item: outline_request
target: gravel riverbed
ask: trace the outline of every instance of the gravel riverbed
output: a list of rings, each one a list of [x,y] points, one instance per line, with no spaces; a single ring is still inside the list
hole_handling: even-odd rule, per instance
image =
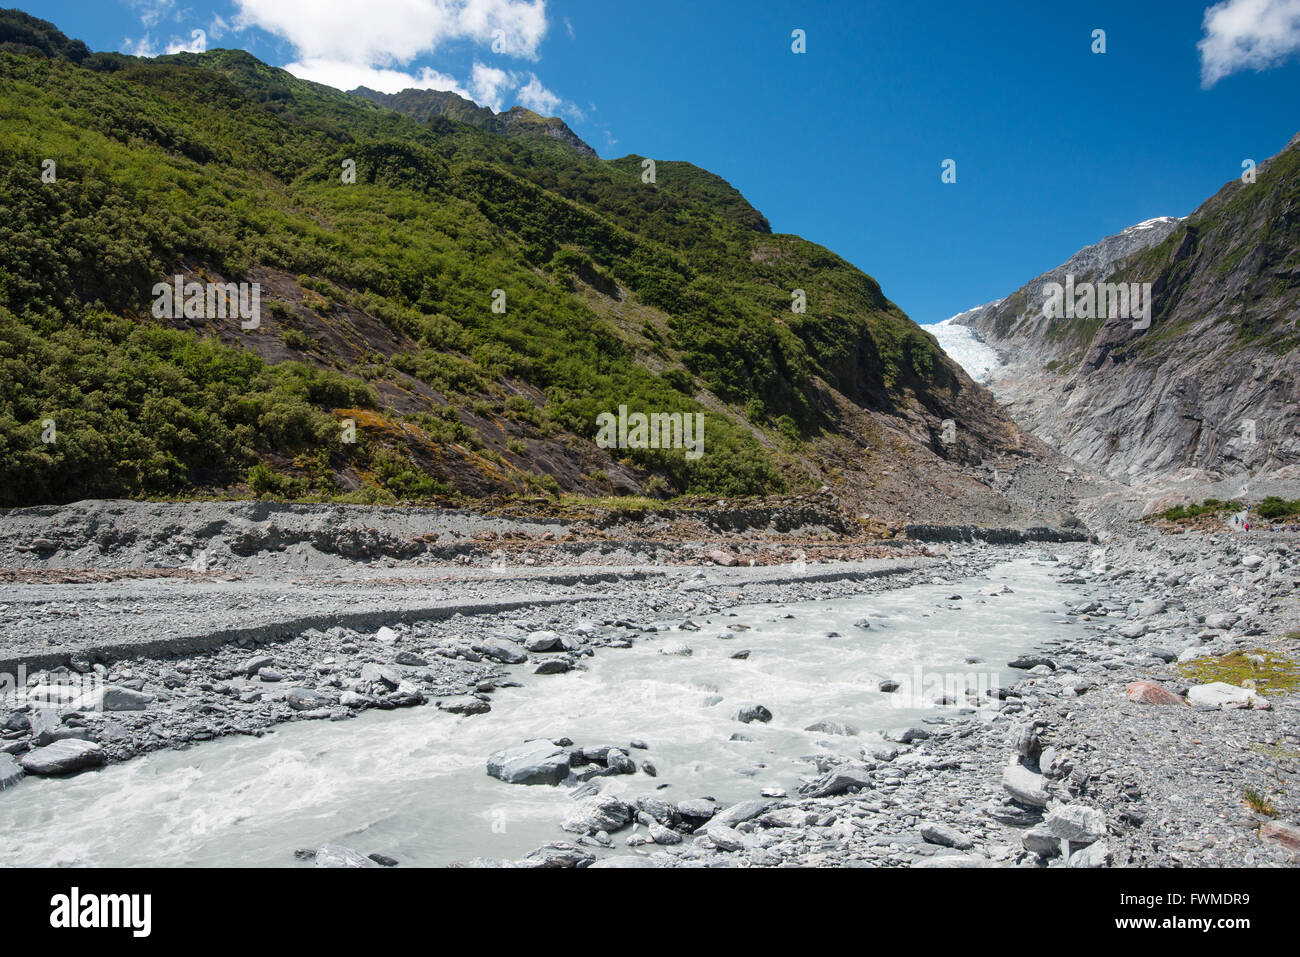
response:
[[[723,806],[709,795],[663,794],[635,740],[617,748],[552,738],[527,755],[498,756],[516,768],[539,766],[573,794],[573,814],[556,822],[555,840],[516,860],[472,859],[477,866],[1148,866],[1295,865],[1300,811],[1287,780],[1300,766],[1300,701],[1291,689],[1300,625],[1300,540],[1283,534],[1163,535],[1136,524],[1103,543],[891,547],[897,557],[758,564],[565,566],[437,570],[413,567],[258,571],[246,563],[222,579],[175,574],[131,579],[124,568],[100,575],[5,584],[0,602],[11,678],[0,699],[0,801],[23,801],[24,777],[74,774],[164,748],[188,748],[225,735],[264,735],[286,721],[364,721],[367,710],[432,707],[471,719],[490,710],[495,692],[522,682],[542,682],[641,641],[687,639],[695,623],[737,606],[825,599],[973,578],[1012,557],[1035,557],[1085,597],[1062,615],[1083,628],[1068,640],[1052,639],[1011,665],[1019,681],[956,698],[916,728],[863,730],[861,750],[853,757],[812,757],[800,788]],[[322,865],[375,863],[350,849],[329,846],[304,852]],[[604,787],[616,776],[639,792]]]

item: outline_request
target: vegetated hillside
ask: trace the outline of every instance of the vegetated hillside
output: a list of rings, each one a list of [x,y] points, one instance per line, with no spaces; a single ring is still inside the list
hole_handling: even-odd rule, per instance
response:
[[[898,517],[932,506],[986,508],[993,517],[1012,510],[960,467],[996,455],[1034,456],[1006,417],[868,277],[820,246],[779,234],[727,182],[685,163],[659,162],[656,184],[643,183],[640,156],[601,162],[540,126],[515,125],[507,135],[437,115],[422,123],[364,99],[298,80],[242,52],[223,50],[146,60],[85,51],[49,25],[6,11],[1,22],[0,51],[0,455],[4,506],[92,497],[220,493],[387,501],[542,492],[742,495],[814,489],[824,481],[853,504]],[[606,450],[595,447],[596,417],[621,405],[644,412],[701,411],[706,417],[706,454],[691,461],[679,450]],[[152,319],[153,286],[179,273],[188,280],[260,282],[262,326],[246,331],[236,319]],[[794,289],[807,292],[806,315],[789,310]],[[938,440],[947,417],[958,422],[955,443]],[[497,289],[505,293],[505,313],[491,309]],[[355,162],[356,183],[343,182],[347,161]]]
[[[544,117],[521,106],[515,106],[500,115],[450,91],[408,89],[396,94],[384,94],[362,86],[350,92],[425,123],[438,117],[460,122],[504,136],[550,137],[570,146],[579,156],[596,157],[596,152],[582,140],[558,117]]]
[[[1091,270],[1057,269],[963,320],[1010,360],[990,378],[990,387],[1021,424],[1069,456],[1115,478],[1140,482],[1193,468],[1215,477],[1272,470],[1300,462],[1300,179],[1300,135],[1277,156],[1258,165],[1256,183],[1233,180],[1183,221],[1153,221],[1102,242],[1128,240]],[[1043,282],[1075,270],[1077,280],[1153,284],[1152,327],[1142,330],[1124,318],[1047,319],[1042,316]]]

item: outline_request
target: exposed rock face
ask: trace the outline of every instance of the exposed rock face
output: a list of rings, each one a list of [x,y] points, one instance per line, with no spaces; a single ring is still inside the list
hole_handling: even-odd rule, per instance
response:
[[[451,92],[430,90],[408,89],[395,94],[385,94],[363,87],[350,91],[352,95],[360,96],[424,122],[439,117],[466,123],[502,136],[543,136],[563,142],[581,156],[595,158],[597,153],[557,117],[543,117],[519,105],[499,114]]]
[[[1281,154],[1258,165],[1255,184],[1232,181],[1183,221],[1165,217],[1140,224],[1089,247],[1006,298],[955,318],[1004,355],[1005,364],[988,373],[988,385],[1019,423],[1062,452],[1114,478],[1135,483],[1195,467],[1214,477],[1279,468],[1300,460],[1300,274],[1300,148],[1295,139]],[[1076,284],[1102,282],[1151,283],[1151,328],[1136,330],[1130,318],[1048,319],[1043,313],[1045,283],[1062,282],[1071,273]]]

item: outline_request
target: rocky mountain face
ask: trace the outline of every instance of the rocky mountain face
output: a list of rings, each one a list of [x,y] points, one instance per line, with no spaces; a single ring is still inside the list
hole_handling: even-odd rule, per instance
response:
[[[499,114],[452,92],[415,89],[408,89],[395,94],[385,94],[362,86],[350,92],[394,111],[405,114],[425,123],[437,117],[468,124],[505,137],[547,137],[568,145],[580,156],[595,158],[598,154],[557,117],[544,117],[519,105]]]
[[[1136,225],[1083,250],[1009,296],[953,318],[1000,352],[1003,363],[987,375],[986,382],[1019,424],[1074,459],[1113,478],[1137,485],[1191,470],[1211,480],[1242,473],[1270,472],[1300,461],[1300,352],[1300,135],[1278,155],[1258,165],[1256,182],[1232,181],[1185,219],[1159,218]],[[1071,274],[1077,296],[1098,283],[1151,285],[1150,327],[1133,310],[1121,316],[1122,302],[1100,294],[1095,312],[1082,307],[1073,318],[1050,318],[1043,309],[1051,283],[1064,283]]]

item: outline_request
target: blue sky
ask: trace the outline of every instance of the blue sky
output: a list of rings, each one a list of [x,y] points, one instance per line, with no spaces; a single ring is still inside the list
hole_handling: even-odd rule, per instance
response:
[[[1241,161],[1274,155],[1300,128],[1300,0],[1156,0],[1060,4],[955,0],[782,2],[545,0],[9,0],[96,48],[151,55],[181,48],[238,47],[308,78],[338,86],[453,88],[499,110],[518,103],[562,117],[605,158],[631,153],[693,162],[730,180],[782,232],[796,233],[832,249],[876,278],[888,296],[925,324],[1003,295],[1097,239],[1155,215],[1185,215],[1242,170]],[[956,183],[941,183],[941,163],[956,160]],[[807,53],[792,53],[791,33],[805,30]],[[1092,52],[1096,29],[1105,30],[1106,53]]]

